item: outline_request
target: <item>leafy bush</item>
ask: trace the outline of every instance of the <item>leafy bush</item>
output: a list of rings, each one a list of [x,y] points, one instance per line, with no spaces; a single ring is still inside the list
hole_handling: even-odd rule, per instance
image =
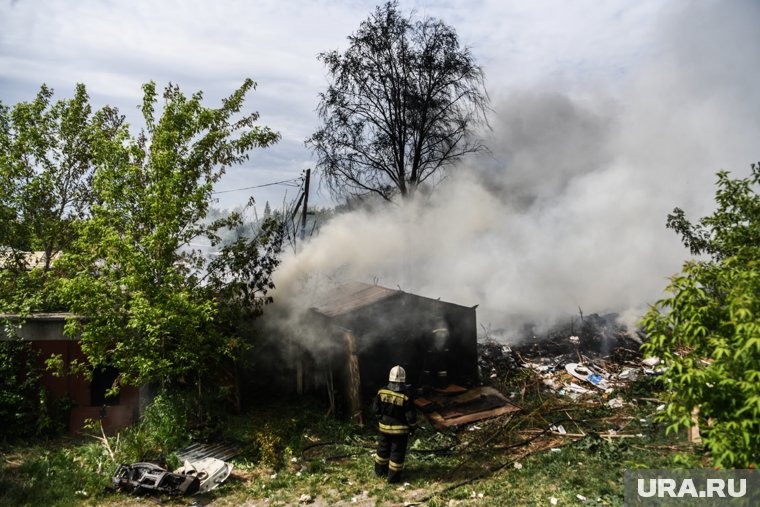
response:
[[[2,439],[12,439],[56,434],[63,430],[72,403],[67,397],[51,401],[46,390],[40,383],[41,373],[37,365],[38,351],[33,348],[31,343],[16,339],[0,341],[0,395],[0,419],[3,423]]]
[[[0,466],[0,505],[79,505],[84,500],[102,497],[110,483],[110,478],[119,464],[150,460],[162,460],[170,470],[180,465],[173,452],[185,446],[194,438],[202,438],[196,425],[198,401],[185,392],[172,391],[158,394],[146,409],[140,421],[115,436],[104,437],[99,421],[90,422],[88,429],[93,433],[83,442],[73,443],[68,439],[51,446],[30,447],[23,450],[24,457],[13,473],[7,474]]]
[[[39,448],[39,454],[22,465],[19,470],[26,478],[21,487],[9,488],[8,495],[3,499],[14,505],[79,505],[83,499],[102,494],[109,481],[106,476],[111,470],[107,456],[102,447],[95,443],[80,446],[53,450]]]
[[[147,460],[153,460],[170,457],[171,453],[185,446],[197,435],[192,431],[191,426],[194,419],[191,413],[195,404],[189,402],[188,397],[175,393],[162,393],[157,395],[146,409],[142,417],[138,423],[124,430],[120,436],[121,443],[117,453],[118,460],[124,463]]]
[[[678,207],[668,218],[668,227],[678,231],[693,254],[709,256],[704,260],[692,260],[685,263],[682,272],[674,276],[666,290],[669,295],[650,308],[642,323],[651,340],[643,346],[644,353],[660,357],[666,369],[663,380],[669,388],[669,402],[663,416],[669,423],[669,432],[692,426],[696,415],[702,437],[716,465],[726,467],[746,467],[760,463],[760,197],[757,191],[760,184],[760,164],[754,164],[749,178],[732,180],[726,172],[718,172],[717,209],[713,214],[692,225]]]
[[[255,433],[253,446],[259,462],[275,468],[279,466],[281,461],[281,455],[280,451],[282,446],[282,437],[269,424],[265,424],[263,428]]]

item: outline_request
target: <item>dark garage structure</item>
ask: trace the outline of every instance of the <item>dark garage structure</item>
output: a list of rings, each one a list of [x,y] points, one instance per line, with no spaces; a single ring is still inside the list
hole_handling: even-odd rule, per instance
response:
[[[311,308],[306,322],[323,337],[320,341],[338,344],[342,353],[332,353],[330,363],[344,389],[342,394],[347,395],[349,408],[353,414],[358,414],[379,387],[387,383],[389,369],[396,364],[402,365],[407,373],[407,382],[417,387],[426,381],[422,370],[431,368],[431,350],[437,348],[441,351],[435,354],[443,364],[448,373],[448,382],[466,387],[477,383],[477,347],[476,306],[469,307],[421,296],[403,291],[359,282],[349,282],[327,291],[317,299],[317,305]],[[448,329],[448,338],[445,344],[436,341],[435,329]]]

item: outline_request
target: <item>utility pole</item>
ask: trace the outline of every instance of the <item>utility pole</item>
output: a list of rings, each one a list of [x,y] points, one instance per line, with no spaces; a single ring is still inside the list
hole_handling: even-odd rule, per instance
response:
[[[303,206],[300,235],[300,240],[302,243],[305,239],[308,209],[308,203],[310,180],[310,169],[307,169],[305,174],[304,191],[302,195],[303,201]],[[304,369],[301,355],[299,355],[296,361],[296,389],[298,395],[302,395],[304,391]]]
[[[300,236],[300,240],[303,242],[305,238],[306,231],[308,203],[310,180],[310,169],[307,168],[305,178],[303,206],[301,226]]]

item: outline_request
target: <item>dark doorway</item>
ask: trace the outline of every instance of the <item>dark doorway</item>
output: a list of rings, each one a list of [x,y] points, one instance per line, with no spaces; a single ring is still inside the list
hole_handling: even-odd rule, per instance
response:
[[[120,400],[119,394],[108,396],[106,395],[108,390],[111,389],[118,375],[118,371],[112,367],[106,367],[102,368],[98,368],[94,370],[90,388],[91,388],[91,406],[118,405]]]

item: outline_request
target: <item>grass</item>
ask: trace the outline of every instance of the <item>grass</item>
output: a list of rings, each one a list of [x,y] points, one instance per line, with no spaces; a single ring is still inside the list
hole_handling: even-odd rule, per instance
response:
[[[6,447],[2,449],[2,461],[0,465],[0,505],[27,505],[31,506],[44,505],[79,505],[101,492],[106,484],[104,475],[111,463],[99,444],[78,439],[65,438],[31,445]]]
[[[518,398],[524,410],[512,417],[480,422],[458,432],[441,433],[425,426],[411,438],[404,485],[390,485],[373,474],[374,430],[325,417],[321,404],[307,400],[277,402],[225,421],[225,436],[242,443],[242,453],[232,460],[236,469],[226,483],[203,498],[172,498],[173,504],[250,505],[292,505],[302,503],[317,505],[397,505],[420,503],[433,506],[454,505],[550,505],[553,497],[559,505],[577,505],[583,496],[585,505],[623,505],[623,471],[633,467],[665,468],[682,466],[685,459],[689,466],[702,466],[700,456],[675,436],[666,437],[662,428],[651,420],[657,402],[636,401],[636,397],[654,397],[648,386],[635,384],[621,394],[631,400],[621,409],[610,409],[602,397],[577,403],[543,390],[524,375],[514,380],[528,386]],[[116,465],[102,443],[92,438],[76,439],[66,438],[38,444],[5,446],[0,464],[0,505],[133,505],[145,501],[104,490]],[[130,458],[126,450],[138,431],[121,435],[116,460]],[[559,436],[544,431],[552,424],[562,424],[569,434],[587,434],[583,438]],[[609,429],[625,435],[642,435],[631,438],[610,438]],[[141,450],[149,438],[143,433]],[[502,385],[506,393],[516,386]]]

